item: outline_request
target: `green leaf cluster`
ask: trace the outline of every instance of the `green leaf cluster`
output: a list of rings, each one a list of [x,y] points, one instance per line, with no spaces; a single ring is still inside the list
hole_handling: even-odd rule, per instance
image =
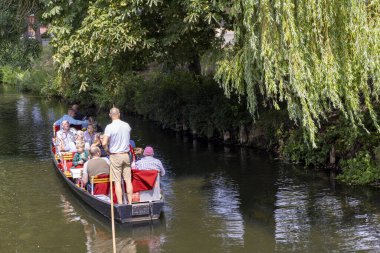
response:
[[[351,185],[363,185],[372,183],[380,180],[380,167],[375,164],[369,153],[365,151],[361,151],[353,158],[346,160],[342,160],[340,163],[343,173],[337,176],[337,179],[342,182]]]

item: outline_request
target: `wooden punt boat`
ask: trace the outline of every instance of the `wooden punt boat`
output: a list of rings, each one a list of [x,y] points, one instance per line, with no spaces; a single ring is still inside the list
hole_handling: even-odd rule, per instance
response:
[[[56,170],[76,196],[95,210],[104,216],[110,219],[111,217],[111,207],[109,197],[105,195],[93,195],[78,184],[76,184],[68,167],[73,157],[73,153],[67,153],[58,155],[55,151],[55,148],[52,142],[51,153]],[[150,221],[159,219],[164,205],[163,197],[162,196],[157,200],[152,200],[141,202],[138,201],[131,204],[114,204],[114,218],[117,222],[124,223],[146,221]],[[156,180],[160,180],[158,176]]]

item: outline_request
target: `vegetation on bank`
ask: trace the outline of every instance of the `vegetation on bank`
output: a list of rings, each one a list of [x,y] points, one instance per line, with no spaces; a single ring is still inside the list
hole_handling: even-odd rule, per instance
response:
[[[28,59],[29,60],[28,67],[24,68],[19,66],[15,66],[8,64],[0,65],[0,83],[3,83],[3,85],[13,86],[22,92],[28,92],[45,96],[50,97],[59,96],[54,89],[55,74],[56,74],[55,70],[53,66],[52,53],[52,48],[48,46],[41,48],[41,53]]]
[[[162,1],[116,0],[78,1],[72,2],[33,0],[34,5],[45,20],[50,23],[50,32],[54,34],[51,43],[57,72],[46,75],[41,74],[45,67],[34,62],[33,68],[11,68],[2,64],[5,82],[41,92],[44,96],[51,97],[57,96],[69,101],[92,103],[100,107],[106,108],[114,104],[159,122],[165,127],[181,131],[188,131],[197,136],[266,149],[276,152],[281,158],[296,162],[303,162],[307,166],[325,167],[342,173],[338,176],[339,180],[348,184],[368,184],[379,180],[379,126],[376,112],[379,106],[380,84],[379,74],[380,64],[379,1],[347,1],[343,3],[336,1],[234,1],[220,0],[216,1],[186,0]],[[228,30],[234,30],[234,43],[226,43],[221,35]],[[29,1],[13,0],[21,5]],[[47,77],[36,84],[36,79]]]

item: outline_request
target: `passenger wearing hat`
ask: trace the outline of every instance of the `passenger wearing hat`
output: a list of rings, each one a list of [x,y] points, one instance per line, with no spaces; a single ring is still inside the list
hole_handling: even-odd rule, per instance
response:
[[[154,186],[153,189],[139,192],[139,197],[141,202],[150,201],[160,200],[161,198],[160,181],[160,176],[164,176],[165,175],[165,171],[161,162],[161,161],[153,157],[154,153],[154,151],[152,147],[148,146],[144,149],[143,156],[145,156],[136,162],[136,166],[138,170],[155,170],[159,171],[159,175],[157,175],[157,178]]]
[[[161,177],[165,175],[165,170],[160,160],[153,157],[154,153],[154,151],[152,147],[148,146],[144,149],[143,155],[144,157],[136,162],[136,165],[137,169],[142,170],[155,170],[159,171]]]

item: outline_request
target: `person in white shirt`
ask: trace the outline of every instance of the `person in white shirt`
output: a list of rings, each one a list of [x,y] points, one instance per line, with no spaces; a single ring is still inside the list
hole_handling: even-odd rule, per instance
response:
[[[70,130],[70,125],[68,121],[64,120],[62,123],[61,130],[58,131],[56,137],[56,143],[58,147],[58,151],[61,152],[76,152],[75,140],[75,136]]]
[[[131,180],[131,174],[130,149],[129,145],[131,128],[128,123],[120,120],[120,113],[119,109],[114,107],[110,111],[109,115],[112,119],[112,123],[106,126],[102,142],[102,144],[105,150],[110,156],[110,172],[112,179],[115,184],[115,191],[119,205],[120,203],[121,205],[123,200],[122,195],[121,180],[121,176],[123,176],[126,186],[128,203],[131,204],[132,200],[133,188]]]

